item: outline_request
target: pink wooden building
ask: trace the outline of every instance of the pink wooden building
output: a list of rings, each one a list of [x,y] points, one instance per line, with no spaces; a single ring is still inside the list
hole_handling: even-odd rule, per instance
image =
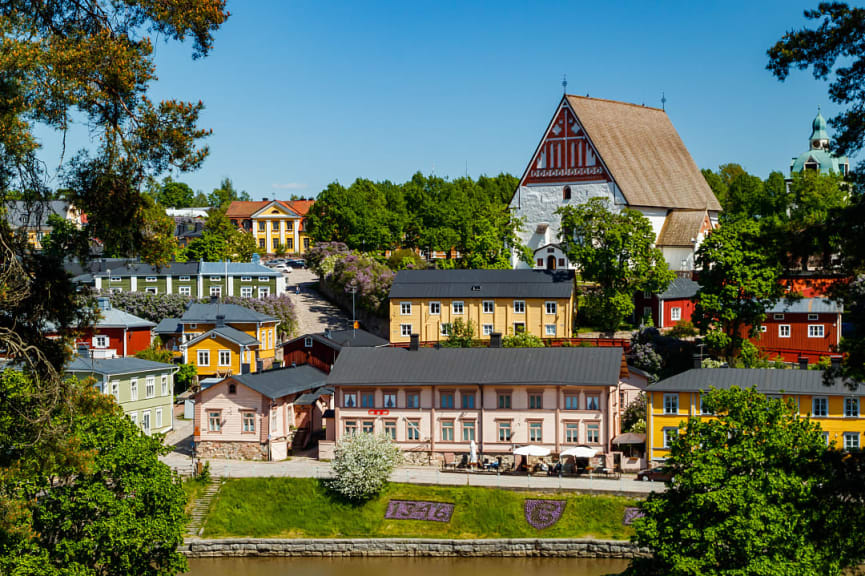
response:
[[[195,398],[194,425],[194,438],[197,454],[204,457],[281,460],[286,458],[292,446],[303,447],[322,427],[322,415],[330,406],[332,393],[325,385],[326,374],[313,367],[306,365],[240,375],[233,375],[198,392]]]
[[[482,458],[509,460],[514,448],[528,443],[545,447],[555,454],[570,446],[583,445],[597,448],[613,465],[612,440],[619,432],[622,387],[629,374],[621,348],[480,348],[454,349],[344,348],[327,381],[336,396],[333,423],[328,425],[328,441],[335,441],[344,435],[364,432],[387,433],[402,447],[409,461],[420,463],[439,462],[445,454],[466,455],[474,439]],[[322,442],[320,456],[327,457],[329,445]]]

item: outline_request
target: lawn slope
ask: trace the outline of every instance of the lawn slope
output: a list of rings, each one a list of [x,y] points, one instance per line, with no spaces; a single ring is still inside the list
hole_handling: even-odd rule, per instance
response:
[[[633,531],[622,523],[625,506],[633,505],[633,499],[609,496],[593,496],[571,493],[536,493],[477,487],[429,486],[406,484],[390,484],[380,496],[359,506],[344,502],[331,493],[320,480],[308,478],[249,478],[227,480],[211,508],[205,526],[204,537],[378,538],[382,537],[437,538],[579,538],[628,539]],[[449,523],[408,520],[388,520],[383,517],[390,499],[437,501],[455,503],[455,510]],[[566,499],[567,503],[561,519],[549,528],[538,530],[529,525],[524,516],[525,498]]]

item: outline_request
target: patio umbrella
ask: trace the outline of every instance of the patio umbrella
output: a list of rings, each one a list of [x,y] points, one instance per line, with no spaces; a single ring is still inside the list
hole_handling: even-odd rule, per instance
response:
[[[471,440],[470,444],[470,448],[469,463],[473,465],[477,463],[478,459],[477,454],[477,445],[475,441]]]
[[[572,447],[565,450],[560,453],[560,456],[572,456],[576,458],[591,458],[595,456],[597,452],[597,449],[581,446]]]
[[[541,457],[549,455],[551,451],[549,449],[534,445],[527,445],[515,449],[513,452],[515,455],[528,456],[534,456]]]

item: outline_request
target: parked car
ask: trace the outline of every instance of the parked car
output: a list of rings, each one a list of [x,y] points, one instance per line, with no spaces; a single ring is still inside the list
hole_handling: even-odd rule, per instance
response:
[[[265,266],[273,268],[279,267],[278,266],[285,263],[285,260],[281,259],[273,259],[266,262]]]
[[[640,471],[637,475],[637,480],[648,481],[662,481],[666,482],[672,480],[673,476],[672,470],[663,466],[646,469]]]
[[[292,268],[297,268],[301,269],[306,268],[306,264],[304,260],[300,259],[290,259],[286,261],[286,265]]]

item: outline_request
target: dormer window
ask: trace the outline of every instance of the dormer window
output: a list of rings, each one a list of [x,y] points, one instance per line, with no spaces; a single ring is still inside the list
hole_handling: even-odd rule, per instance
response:
[[[471,288],[472,291],[479,291],[481,290],[481,286],[479,285],[473,285]]]

